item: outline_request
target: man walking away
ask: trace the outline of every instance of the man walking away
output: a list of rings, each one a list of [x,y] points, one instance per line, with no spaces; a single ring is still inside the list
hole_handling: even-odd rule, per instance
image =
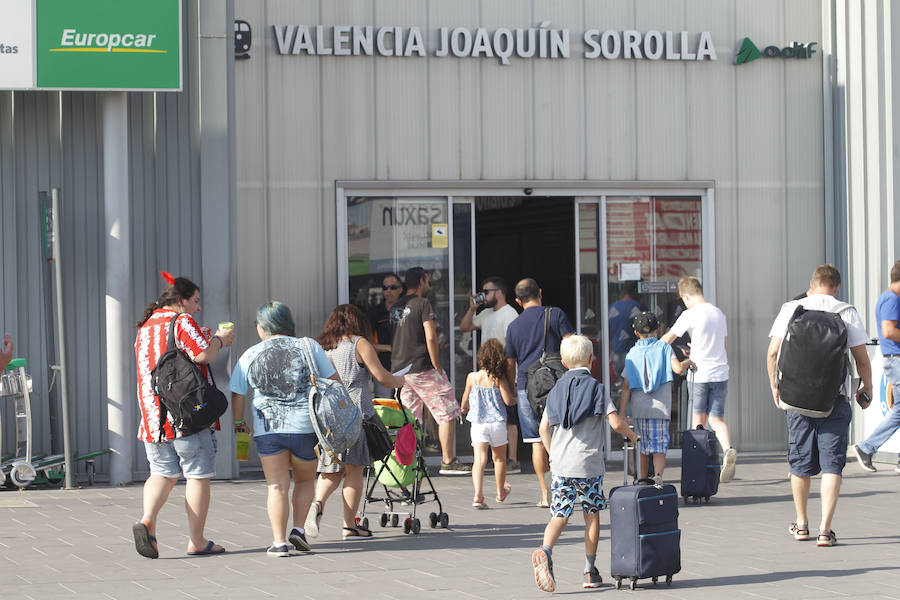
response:
[[[834,546],[838,540],[831,527],[839,494],[849,441],[849,427],[852,415],[849,400],[849,387],[845,377],[832,411],[827,417],[817,418],[790,411],[786,412],[789,440],[788,462],[790,466],[790,478],[797,520],[789,527],[789,532],[797,541],[810,540],[807,508],[812,476],[822,472],[821,493],[822,511],[817,546]],[[832,264],[818,266],[813,273],[808,296],[800,300],[786,302],[782,307],[770,331],[770,342],[767,353],[767,366],[772,394],[776,407],[785,410],[780,400],[778,363],[778,356],[793,316],[799,305],[807,310],[838,312],[845,325],[847,344],[864,385],[856,396],[857,402],[868,405],[861,399],[862,393],[871,396],[871,369],[865,345],[868,338],[856,309],[848,305],[841,310],[836,297],[841,281],[839,272]]]
[[[460,331],[467,332],[477,329],[481,330],[481,346],[489,339],[497,339],[505,348],[506,342],[506,334],[509,324],[518,317],[518,312],[507,303],[507,286],[505,281],[498,277],[493,276],[485,279],[482,284],[481,294],[485,297],[482,304],[476,304],[474,297],[470,297],[470,305],[468,311],[463,316],[459,326]],[[518,417],[516,405],[505,406],[507,414],[507,429],[508,449],[507,474],[518,473],[522,470],[517,459],[518,441]],[[484,310],[476,314],[477,306],[483,306]]]
[[[391,372],[397,372],[410,366],[401,394],[401,400],[405,408],[410,409],[419,421],[423,423],[423,404],[428,407],[437,423],[442,455],[441,475],[463,475],[471,472],[471,467],[460,463],[455,455],[453,420],[459,417],[461,413],[448,377],[440,367],[438,338],[432,305],[425,297],[431,288],[429,276],[422,267],[413,267],[405,272],[406,295],[400,298],[391,308],[391,320],[395,328],[392,347]]]
[[[726,348],[727,340],[727,327],[724,313],[705,299],[700,282],[696,277],[683,277],[678,283],[678,292],[686,307],[670,330],[660,339],[670,344],[688,332],[691,338],[689,358],[697,367],[688,390],[692,406],[692,429],[699,425],[711,427],[723,449],[723,464],[720,474],[720,482],[726,483],[734,479],[737,451],[732,447],[729,430],[724,418],[725,412],[729,370]]]
[[[506,350],[508,375],[511,384],[516,385],[518,401],[517,406],[519,421],[524,442],[532,445],[532,462],[540,485],[541,497],[537,503],[539,507],[549,508],[549,494],[545,476],[549,470],[549,459],[540,437],[539,427],[540,421],[531,408],[527,394],[527,375],[529,367],[540,358],[543,351],[544,327],[544,309],[542,305],[542,291],[534,279],[527,278],[520,281],[515,288],[516,300],[525,310],[508,326]],[[574,333],[574,329],[563,311],[557,307],[552,307],[550,315],[546,344],[547,352],[558,353],[562,338]]]
[[[900,427],[900,329],[897,324],[900,320],[900,261],[896,261],[890,272],[890,285],[881,295],[876,305],[876,321],[879,325],[879,333],[880,349],[883,356],[883,369],[888,385],[892,386],[894,402],[891,410],[868,438],[853,448],[860,465],[866,471],[875,472],[876,469],[872,463],[872,457],[878,450]],[[900,474],[900,460],[894,470]]]

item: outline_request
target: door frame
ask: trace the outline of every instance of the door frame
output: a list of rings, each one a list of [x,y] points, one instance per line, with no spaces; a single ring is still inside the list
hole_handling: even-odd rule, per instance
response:
[[[476,250],[474,197],[517,196],[574,197],[575,222],[573,236],[573,250],[575,257],[576,325],[580,333],[581,313],[579,248],[578,244],[579,220],[578,209],[580,204],[597,203],[599,212],[598,247],[600,264],[606,265],[607,253],[605,236],[607,198],[621,196],[693,196],[701,198],[701,254],[704,294],[711,303],[716,303],[715,218],[715,181],[609,181],[489,180],[470,181],[436,180],[431,181],[337,180],[335,186],[337,271],[338,303],[349,302],[349,254],[347,234],[347,197],[426,197],[446,200],[449,220],[450,326],[456,328],[456,316],[454,304],[454,259],[453,207],[455,203],[472,205],[471,245],[473,282],[478,281]],[[608,275],[604,267],[601,288],[603,334],[608,338]],[[450,357],[455,356],[455,335],[450,334]],[[603,364],[609,364],[608,345],[603,344]],[[606,456],[610,455],[609,432],[607,428]],[[679,456],[681,451],[674,449],[671,456]],[[610,390],[605,386],[608,402]],[[456,376],[451,368],[451,378]]]

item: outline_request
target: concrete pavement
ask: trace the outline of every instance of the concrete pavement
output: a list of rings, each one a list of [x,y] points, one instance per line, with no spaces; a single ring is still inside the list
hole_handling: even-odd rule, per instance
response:
[[[532,473],[510,476],[513,492],[505,504],[499,505],[488,495],[489,510],[470,509],[472,491],[470,477],[434,477],[451,528],[431,530],[426,523],[434,504],[420,506],[423,528],[417,536],[378,526],[379,506],[368,512],[377,539],[363,542],[341,542],[339,510],[334,497],[326,508],[320,538],[312,539],[313,553],[276,559],[265,555],[271,537],[265,511],[265,483],[259,479],[214,483],[206,535],[229,549],[223,556],[186,557],[184,485],[177,486],[162,514],[158,531],[161,559],[151,561],[135,554],[130,527],[141,513],[141,486],[84,488],[79,490],[0,491],[0,599],[88,598],[130,599],[189,598],[241,599],[281,597],[300,598],[547,598],[534,585],[529,555],[540,542],[548,511],[534,507],[538,487]],[[821,549],[812,542],[796,542],[786,533],[794,512],[784,458],[776,454],[741,455],[735,480],[724,486],[708,506],[680,506],[683,569],[669,588],[641,582],[638,592],[616,591],[609,583],[609,514],[602,512],[598,566],[606,584],[598,590],[581,590],[583,555],[581,517],[574,517],[554,553],[558,594],[642,595],[663,598],[760,598],[800,600],[807,598],[900,598],[900,538],[897,493],[900,477],[885,465],[877,474],[863,474],[853,460],[848,464],[834,526],[840,545]],[[819,517],[818,480],[814,480],[810,514],[814,531]],[[605,490],[621,482],[621,463],[611,465]],[[666,480],[679,480],[677,461],[670,461]],[[493,477],[487,476],[486,489],[493,490]]]

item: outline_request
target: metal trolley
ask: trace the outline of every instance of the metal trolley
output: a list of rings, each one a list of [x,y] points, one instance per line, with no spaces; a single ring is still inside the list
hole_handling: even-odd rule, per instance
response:
[[[13,399],[13,409],[16,437],[14,454],[0,462],[0,484],[8,477],[12,484],[20,488],[30,485],[37,476],[37,471],[32,463],[32,424],[30,395],[32,391],[32,378],[24,371],[27,364],[25,358],[17,358],[12,360],[0,376],[0,399],[9,398]],[[2,447],[2,422],[0,422],[0,447]]]

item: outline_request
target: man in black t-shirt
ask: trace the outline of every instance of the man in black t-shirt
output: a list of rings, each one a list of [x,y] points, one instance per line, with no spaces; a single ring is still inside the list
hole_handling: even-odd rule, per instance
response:
[[[374,337],[373,344],[382,365],[385,369],[391,371],[391,348],[393,337],[393,327],[390,321],[390,310],[404,293],[404,289],[401,279],[396,275],[392,273],[384,276],[382,286],[383,300],[369,309],[368,316]],[[393,397],[393,391],[375,382],[375,397],[388,398]]]
[[[391,371],[396,372],[409,367],[401,393],[401,400],[404,406],[412,411],[421,423],[423,419],[423,404],[428,407],[438,425],[438,432],[442,455],[441,474],[448,475],[469,474],[471,466],[461,464],[455,456],[454,445],[454,421],[461,413],[453,389],[447,376],[440,367],[438,338],[434,312],[431,303],[424,297],[430,289],[430,278],[423,268],[415,267],[405,271],[406,294],[395,303],[390,312],[390,319],[394,327],[391,360]]]

